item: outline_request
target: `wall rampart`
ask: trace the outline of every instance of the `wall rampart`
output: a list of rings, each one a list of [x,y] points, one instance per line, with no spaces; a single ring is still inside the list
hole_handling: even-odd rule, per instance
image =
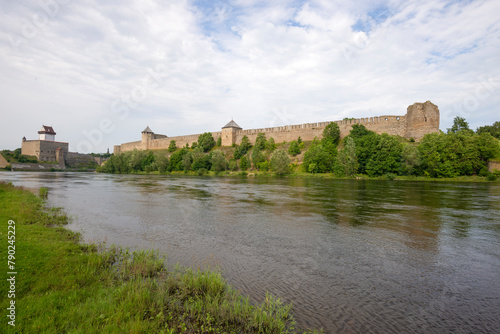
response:
[[[407,108],[407,113],[403,116],[395,116],[391,115],[339,120],[334,122],[339,126],[341,139],[349,134],[354,124],[360,124],[370,130],[380,134],[384,133],[420,140],[426,133],[439,132],[439,111],[436,105],[427,100],[425,103],[415,103]],[[265,128],[243,130],[235,127],[223,129],[224,133],[223,144],[228,146],[233,143],[240,144],[243,137],[247,136],[250,142],[254,144],[259,133],[264,133],[268,139],[273,138],[277,143],[294,141],[300,136],[303,141],[312,141],[315,137],[320,139],[326,126],[333,122],[318,122]],[[137,142],[123,144],[115,147],[115,153],[129,151],[135,149],[167,149],[171,140],[175,140],[178,148],[197,141],[200,134],[159,138],[155,133],[152,138]],[[215,140],[222,136],[222,132],[211,132]]]

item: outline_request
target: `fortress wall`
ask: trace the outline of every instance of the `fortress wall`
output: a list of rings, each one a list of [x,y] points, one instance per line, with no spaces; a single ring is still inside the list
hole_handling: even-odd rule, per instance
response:
[[[136,149],[140,150],[143,149],[142,145],[142,141],[135,141],[137,142],[133,142],[125,143],[120,145],[120,152],[132,151],[132,150]],[[116,150],[115,148],[115,153],[117,153]]]
[[[302,124],[267,128],[244,130],[236,131],[236,144],[241,144],[242,138],[246,135],[249,139],[251,143],[255,143],[258,133],[265,133],[267,139],[273,137],[276,143],[296,141],[299,135],[303,141],[312,141],[316,137],[321,140],[325,127],[332,122],[319,122],[317,123],[306,123]],[[380,116],[374,117],[355,119],[348,119],[334,122],[339,126],[341,139],[350,134],[353,124],[359,124],[363,125],[369,130],[379,133],[387,133],[393,135],[405,136],[406,128],[406,120],[405,116]]]
[[[171,141],[175,139],[176,145],[179,148],[183,147],[187,144],[192,145],[192,143],[197,142],[198,138],[201,134],[193,134],[195,135],[190,135],[170,137],[163,137],[159,139],[155,139],[150,141],[148,145],[148,149],[155,150],[168,149]],[[221,131],[217,132],[212,132],[212,136],[214,137],[215,141],[222,135]],[[156,133],[154,137],[157,137]],[[124,152],[122,148],[121,152]]]
[[[379,134],[386,133],[390,135],[397,135],[408,138],[413,138],[418,141],[427,133],[439,132],[439,109],[430,100],[423,103],[415,103],[407,108],[407,114],[403,116],[380,116],[352,119],[347,119],[336,121],[340,129],[340,135],[342,139],[349,134],[354,124],[359,124],[364,125],[367,129],[375,132]],[[316,137],[321,140],[323,131],[330,122],[318,122],[265,128],[244,130],[228,129],[224,129],[226,137],[225,140],[225,145],[231,145],[233,139],[236,144],[241,144],[243,136],[247,136],[251,143],[255,143],[258,133],[264,133],[267,139],[274,138],[276,143],[296,141],[299,136],[305,141],[311,141]],[[194,135],[165,138],[161,135],[153,135],[155,139],[149,141],[149,149],[167,149],[171,140],[175,140],[177,147],[183,147],[188,143],[189,145],[198,140],[199,134]],[[129,151],[135,148],[140,149],[145,149],[147,144],[140,142],[121,144],[121,151],[119,146],[115,146],[115,153]],[[222,132],[211,132],[215,140],[222,136]],[[234,131],[234,138],[229,130]]]

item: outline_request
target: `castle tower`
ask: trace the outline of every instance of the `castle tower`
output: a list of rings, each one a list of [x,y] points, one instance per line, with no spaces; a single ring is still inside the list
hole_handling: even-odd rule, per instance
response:
[[[142,140],[141,138],[142,145],[142,149],[146,150],[149,149],[150,143],[154,138],[154,132],[147,126],[142,132]]]
[[[221,145],[224,146],[232,146],[236,141],[236,132],[243,129],[239,126],[239,125],[232,120],[230,122],[225,125],[222,129],[222,136]]]
[[[52,127],[53,126],[48,126],[42,125],[42,127],[40,131],[38,131],[39,136],[39,140],[48,141],[55,141],[55,136],[56,134]]]
[[[414,138],[417,142],[426,134],[435,132],[439,132],[439,128],[440,116],[438,107],[430,101],[426,101],[425,103],[415,103],[407,107],[406,122],[406,138]]]

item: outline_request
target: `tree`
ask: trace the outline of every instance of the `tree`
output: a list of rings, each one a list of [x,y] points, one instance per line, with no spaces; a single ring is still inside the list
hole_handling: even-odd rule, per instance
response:
[[[272,171],[276,173],[278,175],[284,175],[290,173],[290,159],[288,155],[284,150],[278,149],[272,154],[270,162],[271,167]]]
[[[217,147],[221,147],[222,143],[222,138],[220,137],[218,137],[216,144]]]
[[[324,146],[337,146],[340,139],[340,129],[337,123],[333,122],[331,122],[331,123],[327,125],[323,131],[323,136],[321,141]]]
[[[195,171],[201,169],[211,170],[211,160],[209,155],[204,153],[202,148],[203,147],[199,146],[191,152],[192,160],[191,170]]]
[[[171,140],[169,144],[168,151],[169,152],[171,153],[177,150],[176,142],[175,140]]]
[[[366,129],[363,125],[359,124],[354,124],[351,129],[350,134],[345,138],[350,137],[354,140],[356,149],[356,155],[359,165],[358,169],[358,173],[366,174],[366,167],[368,162],[373,154],[375,153],[376,147],[380,139],[380,135],[378,135],[374,132]]]
[[[239,165],[239,168],[244,171],[248,169],[249,168],[249,164],[248,160],[246,156],[242,156],[244,157],[241,157]]]
[[[247,135],[243,136],[242,141],[240,145],[236,147],[234,154],[234,158],[237,159],[247,154],[247,153],[251,148],[252,146],[247,136],[245,136]]]
[[[155,156],[155,161],[157,169],[160,173],[163,173],[168,170],[169,162],[168,157],[165,151],[159,151],[161,152],[157,152]]]
[[[402,173],[406,175],[416,175],[418,171],[417,172],[417,168],[420,167],[422,161],[420,153],[417,146],[411,144],[407,144],[403,146],[402,153]]]
[[[396,174],[400,173],[402,145],[395,136],[391,136],[383,132],[371,157],[366,166],[366,171],[369,176],[377,176],[392,173]]]
[[[290,155],[295,156],[301,153],[301,150],[297,141],[292,141],[289,147],[288,152]]]
[[[464,118],[457,116],[454,118],[454,122],[452,127],[447,129],[447,133],[456,133],[460,131],[470,131],[468,123]]]
[[[266,145],[266,150],[270,151],[268,152],[273,152],[276,148],[276,146],[274,138],[272,138],[272,137],[268,139]]]
[[[251,159],[252,159],[252,163],[255,168],[257,168],[258,164],[265,161],[266,159],[264,155],[261,151],[256,145],[252,150]]]
[[[266,147],[266,138],[265,133],[259,133],[257,136],[255,144],[255,148],[256,147],[260,150],[264,150]]]
[[[225,171],[227,167],[227,165],[223,152],[218,149],[211,153],[211,165],[212,170],[217,171],[215,172]]]
[[[211,133],[210,132],[206,132],[198,137],[198,144],[201,148],[202,146],[203,151],[206,152],[210,151],[215,145],[216,144],[214,139]]]
[[[355,175],[359,165],[357,160],[356,153],[356,149],[354,140],[350,137],[347,137],[345,141],[345,145],[344,149],[339,152],[338,157],[338,162],[344,173],[346,177]]]
[[[493,125],[488,125],[480,127],[476,130],[476,133],[479,134],[489,133],[490,134],[497,139],[500,139],[500,121],[496,121]]]
[[[304,155],[303,166],[305,172],[314,173],[324,173],[332,171],[334,166],[334,162],[335,156],[330,150],[326,149],[323,145],[316,141],[314,141]]]
[[[184,155],[188,154],[189,153],[188,149],[184,148],[181,149],[173,153],[170,157],[170,161],[169,168],[168,166],[169,171],[180,171],[184,170],[183,159]]]

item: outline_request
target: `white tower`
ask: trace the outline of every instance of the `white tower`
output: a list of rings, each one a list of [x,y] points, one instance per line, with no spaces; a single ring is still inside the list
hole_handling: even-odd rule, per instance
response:
[[[42,127],[40,131],[38,131],[39,136],[39,140],[48,141],[55,141],[55,136],[56,134],[52,127],[53,126],[48,126],[42,125]]]

